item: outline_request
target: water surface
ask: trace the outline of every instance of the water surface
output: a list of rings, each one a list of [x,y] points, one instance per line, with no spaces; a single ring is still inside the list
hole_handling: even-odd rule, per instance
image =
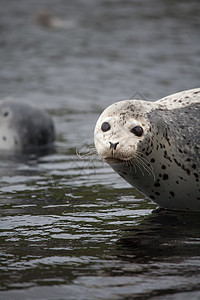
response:
[[[76,155],[76,147],[82,153],[89,152],[93,143],[93,132],[96,120],[103,109],[114,101],[132,97],[153,100],[181,90],[198,87],[200,74],[199,25],[199,4],[197,0],[187,1],[130,1],[92,0],[26,1],[2,0],[0,15],[0,94],[1,98],[10,97],[31,101],[49,112],[54,119],[57,134],[56,143],[57,152],[41,157],[15,157],[1,154],[0,165],[0,270],[0,299],[71,299],[75,300],[114,299],[200,299],[200,256],[199,215],[169,212],[152,212],[157,207],[131,187],[94,155],[80,158]],[[48,11],[52,16],[60,18],[62,26],[54,27],[46,27],[35,22],[35,16],[40,11]]]

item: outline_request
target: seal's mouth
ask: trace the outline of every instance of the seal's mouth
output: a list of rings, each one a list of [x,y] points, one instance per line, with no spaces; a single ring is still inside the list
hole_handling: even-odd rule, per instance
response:
[[[124,163],[128,161],[124,159],[121,159],[113,157],[103,157],[104,161],[109,164],[124,164]]]

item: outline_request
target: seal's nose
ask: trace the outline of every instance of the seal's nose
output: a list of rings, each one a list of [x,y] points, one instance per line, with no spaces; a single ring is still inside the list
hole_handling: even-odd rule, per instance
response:
[[[114,143],[110,142],[109,141],[110,145],[110,149],[112,149],[116,150],[117,146],[119,143],[119,142]]]

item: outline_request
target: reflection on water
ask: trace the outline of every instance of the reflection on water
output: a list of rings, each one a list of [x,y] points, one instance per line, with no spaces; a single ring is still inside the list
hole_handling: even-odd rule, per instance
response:
[[[3,0],[0,12],[0,52],[1,56],[0,89],[1,97],[11,96],[33,101],[39,106],[49,111],[55,122],[57,135],[56,142],[56,152],[41,156],[16,157],[0,156],[0,299],[18,300],[27,299],[68,299],[72,300],[117,299],[200,299],[200,264],[199,215],[163,211],[151,212],[157,207],[132,188],[93,154],[79,158],[76,154],[76,148],[83,149],[85,144],[92,145],[95,122],[103,109],[114,101],[134,95],[143,95],[147,99],[155,99],[177,91],[196,87],[199,83],[199,4],[198,0],[186,1],[150,0],[143,5],[142,1],[110,1],[96,0],[56,1],[51,0],[37,1],[25,1]],[[54,20],[61,20],[71,26],[45,27],[34,23],[33,18],[41,11],[47,11]],[[82,152],[91,152],[89,146]]]
[[[27,299],[31,293],[33,299],[64,299],[67,293],[67,299],[128,299],[133,296],[137,299],[152,299],[170,295],[174,295],[186,300],[190,291],[197,298],[199,294],[200,241],[199,236],[199,214],[192,214],[162,211],[151,212],[154,206],[131,189],[118,186],[114,188],[93,183],[89,186],[68,184],[61,187],[62,176],[56,175],[45,185],[40,184],[41,177],[32,178],[32,184],[25,184],[29,189],[22,186],[20,191],[20,180],[18,180],[18,192],[15,188],[5,197],[5,192],[1,197],[1,219],[0,223],[1,233],[1,297],[9,299]],[[98,169],[105,175],[110,169]],[[82,174],[82,182],[87,178],[89,174]],[[38,190],[32,187],[37,183]]]
[[[129,257],[133,254],[133,261],[145,262],[152,261],[175,262],[180,263],[191,257],[195,254],[197,258],[200,254],[200,247],[199,228],[200,224],[199,213],[190,214],[182,212],[171,212],[163,210],[161,211],[155,212],[149,216],[139,225],[135,227],[131,230],[127,229],[125,235],[120,238],[118,242],[118,249],[121,250],[123,256],[123,249],[125,249],[125,257],[127,254],[127,250],[129,250]]]
[[[191,214],[161,211],[151,213],[149,209],[150,204],[140,198],[128,196],[129,190],[122,189],[114,190],[117,194],[113,195],[113,190],[104,188],[96,185],[95,189],[78,189],[67,194],[62,199],[54,203],[53,198],[58,196],[55,189],[49,198],[48,203],[46,199],[36,199],[27,201],[27,195],[25,195],[26,203],[22,201],[22,192],[18,203],[14,204],[10,201],[3,205],[1,220],[1,283],[2,291],[0,295],[3,299],[27,299],[30,293],[34,299],[62,299],[67,292],[67,299],[128,299],[133,296],[137,299],[163,299],[164,294],[177,297],[168,299],[187,299],[189,291],[198,299],[200,263],[199,214]],[[126,198],[122,195],[126,193]]]

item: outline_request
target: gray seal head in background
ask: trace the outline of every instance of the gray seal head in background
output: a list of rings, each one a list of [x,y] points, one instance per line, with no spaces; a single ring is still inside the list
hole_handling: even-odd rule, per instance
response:
[[[29,104],[24,102],[20,102],[13,100],[4,100],[0,102],[0,151],[16,153],[34,153],[47,148],[51,147],[55,139],[55,134],[54,125],[52,120],[50,116],[44,111]]]
[[[139,100],[126,100],[117,102],[106,108],[99,118],[95,128],[94,137],[96,149],[99,155],[124,179],[150,199],[157,203],[160,207],[165,208],[179,210],[189,210],[200,211],[200,88],[189,90],[174,94],[154,102]]]

